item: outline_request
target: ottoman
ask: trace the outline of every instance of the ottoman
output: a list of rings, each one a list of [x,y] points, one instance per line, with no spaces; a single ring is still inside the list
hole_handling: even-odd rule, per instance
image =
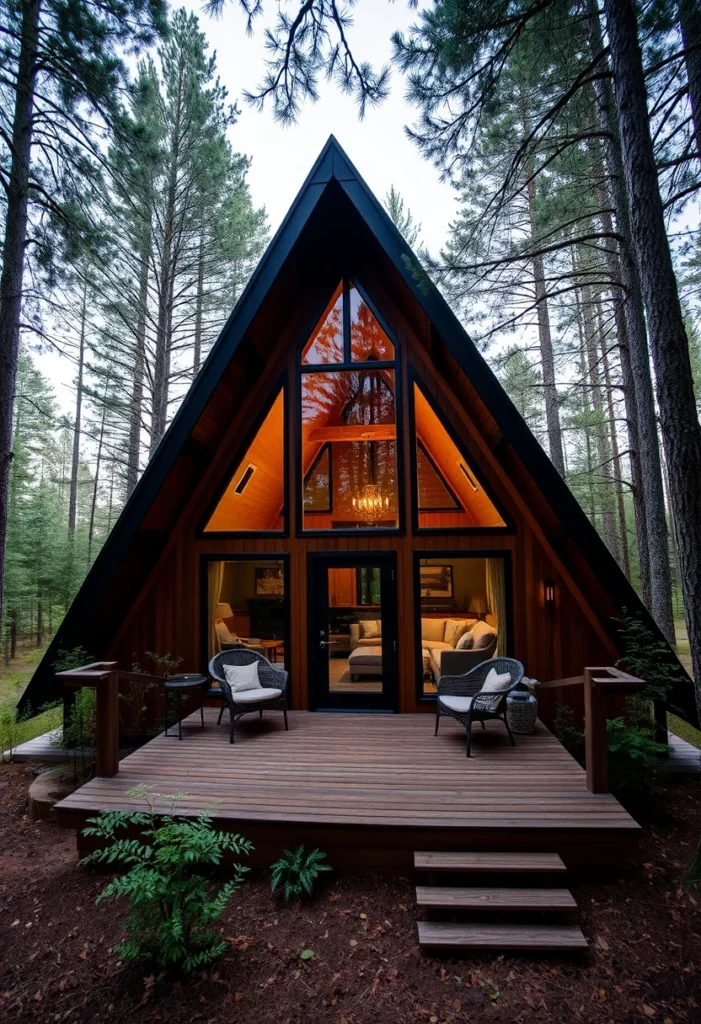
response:
[[[358,646],[348,655],[348,664],[351,681],[355,681],[357,677],[376,676],[382,678],[382,646]]]

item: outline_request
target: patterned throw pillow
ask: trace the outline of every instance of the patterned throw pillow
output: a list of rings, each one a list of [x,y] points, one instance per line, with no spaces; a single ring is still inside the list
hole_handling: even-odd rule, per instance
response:
[[[224,665],[224,673],[227,681],[233,693],[261,688],[258,672],[258,662],[254,661],[252,664],[239,666],[233,665]]]
[[[376,620],[360,620],[361,636],[364,639],[375,639],[381,637],[381,623]]]
[[[471,627],[472,623],[463,619],[458,620],[449,618],[446,622],[444,641],[457,649],[457,644],[460,639]]]
[[[466,630],[459,638],[455,646],[455,650],[468,650],[473,647],[474,639],[471,631]]]

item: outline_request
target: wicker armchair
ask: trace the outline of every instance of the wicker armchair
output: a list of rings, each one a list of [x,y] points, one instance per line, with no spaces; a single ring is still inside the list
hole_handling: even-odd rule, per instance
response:
[[[485,729],[485,720],[498,719],[503,721],[513,747],[515,742],[506,717],[506,696],[520,686],[524,673],[524,666],[516,660],[502,657],[496,657],[484,662],[463,675],[445,675],[440,677],[437,684],[437,697],[435,731],[434,736],[437,732],[441,715],[451,716],[466,728],[466,756],[470,757],[471,729],[473,721],[480,721]],[[488,674],[493,668],[499,675],[507,672],[511,674],[511,684],[507,690],[494,693],[479,693]]]
[[[251,712],[258,711],[261,718],[264,710],[279,709],[283,711],[285,730],[288,730],[286,695],[288,680],[288,671],[274,667],[265,656],[247,648],[235,648],[230,650],[223,651],[213,657],[209,664],[209,675],[218,682],[230,713],[230,743],[234,743],[234,725],[236,720]],[[254,661],[258,662],[258,676],[262,688],[275,691],[274,695],[262,696],[255,689],[234,694],[225,676],[224,667],[228,665],[251,665]],[[217,723],[221,722],[224,707],[223,703]]]

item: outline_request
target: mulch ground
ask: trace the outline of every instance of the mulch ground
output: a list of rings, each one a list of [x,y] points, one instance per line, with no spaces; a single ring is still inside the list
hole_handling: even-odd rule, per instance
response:
[[[409,879],[337,876],[310,906],[285,908],[272,896],[266,878],[253,879],[235,896],[222,924],[230,948],[214,969],[178,983],[120,963],[112,948],[118,942],[124,913],[94,902],[106,879],[78,866],[73,834],[26,818],[26,794],[32,770],[19,765],[0,767],[0,1021],[194,1024],[198,1022],[245,1022],[249,1024],[403,1024],[407,1022],[462,1024],[469,1021],[550,1022],[701,1022],[701,893],[686,888],[681,877],[701,835],[701,788],[697,779],[669,782],[665,801],[670,820],[645,829],[639,862],[624,869],[618,884],[580,887],[574,890],[581,910],[580,921],[592,947],[587,960],[481,956],[460,960],[428,957],[417,949],[413,892]],[[299,959],[304,949],[314,950],[311,960]]]

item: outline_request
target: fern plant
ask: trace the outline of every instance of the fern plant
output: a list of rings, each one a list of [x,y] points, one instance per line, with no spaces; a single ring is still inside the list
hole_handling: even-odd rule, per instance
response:
[[[282,885],[285,902],[289,903],[292,899],[301,900],[306,896],[311,897],[316,883],[321,874],[332,870],[331,866],[326,862],[326,854],[317,849],[306,852],[303,844],[294,850],[286,850],[281,858],[272,865],[272,882],[271,887],[273,891]]]
[[[175,968],[187,973],[209,965],[225,952],[226,943],[212,925],[220,919],[232,896],[243,884],[248,867],[233,863],[230,880],[217,886],[207,873],[221,863],[225,854],[246,855],[253,849],[252,843],[239,835],[214,830],[211,814],[205,810],[195,819],[155,814],[156,793],[141,785],[128,793],[146,798],[148,811],[107,811],[90,820],[83,833],[105,844],[82,862],[123,869],[124,873],[109,882],[98,897],[98,901],[126,898],[130,907],[125,941],[117,947],[118,955],[129,961],[150,961],[162,969]],[[126,838],[118,833],[134,826],[140,830],[140,838]],[[172,811],[176,800],[184,794],[169,796]]]

